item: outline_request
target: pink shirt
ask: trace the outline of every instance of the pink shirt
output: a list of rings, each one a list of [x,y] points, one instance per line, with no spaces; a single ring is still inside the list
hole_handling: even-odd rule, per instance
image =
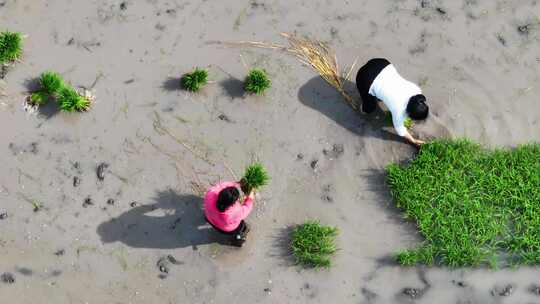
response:
[[[239,183],[233,182],[223,182],[210,188],[207,192],[204,199],[204,209],[205,215],[208,221],[218,228],[226,232],[232,231],[238,227],[241,221],[249,215],[252,209],[253,203],[253,199],[247,196],[243,204],[237,202],[229,207],[224,212],[220,212],[217,208],[217,202],[219,194],[224,188],[233,187],[239,188],[240,187]]]

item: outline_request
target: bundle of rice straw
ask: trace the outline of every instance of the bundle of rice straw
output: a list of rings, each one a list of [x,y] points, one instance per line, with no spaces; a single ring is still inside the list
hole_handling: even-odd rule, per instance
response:
[[[356,63],[356,59],[346,74],[340,72],[336,55],[331,51],[327,45],[319,41],[311,40],[307,38],[300,38],[288,33],[281,33],[282,36],[288,39],[289,46],[286,50],[294,55],[303,63],[311,67],[320,74],[320,75],[325,81],[339,92],[354,110],[358,110],[358,107],[351,96],[344,90],[344,81],[349,79]]]
[[[342,73],[339,68],[337,58],[327,45],[319,41],[313,40],[306,38],[300,38],[292,34],[286,33],[280,33],[284,37],[290,42],[288,47],[277,44],[261,42],[245,41],[234,43],[226,43],[232,45],[247,46],[281,50],[292,54],[305,64],[312,67],[316,71],[317,71],[324,80],[338,91],[352,108],[357,111],[359,110],[358,106],[350,95],[345,91],[344,84],[344,80],[348,80],[356,64],[356,59],[350,68],[347,73]]]

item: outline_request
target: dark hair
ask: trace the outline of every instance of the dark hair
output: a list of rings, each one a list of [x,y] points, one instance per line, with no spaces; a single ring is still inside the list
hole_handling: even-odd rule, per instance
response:
[[[235,187],[228,187],[221,190],[221,191],[218,196],[218,199],[216,204],[217,208],[220,212],[223,212],[236,202],[238,199],[240,194],[237,188]]]
[[[426,103],[426,97],[421,94],[417,94],[419,95],[412,96],[409,100],[407,107],[407,112],[410,118],[414,120],[422,120],[427,118],[429,112],[429,108]]]

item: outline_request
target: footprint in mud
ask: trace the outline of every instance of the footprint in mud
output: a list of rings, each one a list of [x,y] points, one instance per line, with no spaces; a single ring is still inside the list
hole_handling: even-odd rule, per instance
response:
[[[344,147],[343,144],[334,144],[331,150],[323,149],[323,154],[329,158],[330,160],[339,158],[339,157],[343,155],[344,151]]]
[[[97,168],[96,170],[96,174],[99,180],[102,181],[103,181],[105,177],[105,173],[109,166],[107,163],[100,163]]]
[[[528,291],[532,294],[537,295],[535,296],[540,296],[540,285],[535,284],[531,285],[528,289]]]
[[[233,123],[233,121],[225,114],[220,114],[218,117],[219,120],[229,123]]]
[[[532,24],[528,23],[527,24],[519,25],[517,28],[518,32],[523,35],[527,36],[529,35],[532,28]]]
[[[318,166],[318,161],[319,163],[318,159],[315,159],[310,162],[310,167],[315,171],[317,170]]]
[[[440,6],[432,4],[432,1],[428,0],[420,0],[420,5],[414,9],[414,15],[420,18],[426,22],[438,17],[444,20],[449,20],[448,13],[446,9]]]
[[[15,283],[15,277],[12,273],[7,272],[5,273],[4,273],[0,276],[0,280],[4,283],[8,284],[12,284]]]
[[[322,187],[322,191],[321,200],[328,203],[333,203],[334,201],[333,197],[332,196],[333,191],[333,187],[331,184],[327,184]]]
[[[180,261],[179,261],[171,255],[167,255],[167,256],[162,257],[157,261],[156,266],[160,272],[159,277],[159,278],[164,279],[165,279],[170,272],[170,270],[172,265],[181,265],[185,263]]]
[[[94,204],[93,200],[89,197],[87,197],[83,202],[82,206],[85,208],[90,207],[88,206],[93,206]]]
[[[81,179],[77,176],[76,175],[73,179],[73,185],[74,187],[78,187],[80,185]]]
[[[378,298],[378,294],[364,287],[361,290],[361,292],[364,297],[366,301],[366,304],[371,304],[376,302],[374,301]]]
[[[422,270],[418,270],[418,276],[420,281],[424,284],[424,288],[407,287],[403,288],[400,293],[397,294],[397,298],[407,298],[411,300],[416,300],[422,298],[425,293],[431,288],[431,284],[428,281],[426,277],[426,273]]]
[[[457,280],[452,280],[452,283],[458,287],[463,288],[467,287],[468,285],[463,281],[459,280],[455,281]]]
[[[411,298],[412,299],[417,299],[423,296],[423,290],[417,288],[413,288],[407,287],[409,288],[405,288],[402,290],[402,294],[407,296]]]
[[[311,284],[307,283],[305,283],[300,289],[303,295],[307,296],[308,298],[312,299],[316,298],[316,297],[318,293],[317,289],[312,286]]]
[[[37,142],[33,142],[27,145],[18,145],[13,143],[9,143],[8,147],[14,155],[20,155],[18,154],[28,153],[37,154],[39,151]]]
[[[494,297],[507,297],[511,295],[514,291],[514,286],[511,284],[507,284],[503,286],[495,286],[491,291],[491,295]]]
[[[415,46],[414,46],[409,49],[409,52],[411,55],[424,54],[428,46],[427,39],[428,38],[430,37],[426,31],[425,30],[420,33],[420,35],[418,41]]]

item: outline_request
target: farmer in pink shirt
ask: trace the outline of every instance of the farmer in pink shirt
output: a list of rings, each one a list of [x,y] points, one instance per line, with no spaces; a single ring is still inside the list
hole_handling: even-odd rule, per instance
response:
[[[239,202],[240,193],[238,189],[242,186],[236,182],[223,182],[210,188],[206,194],[204,200],[204,209],[206,220],[219,232],[233,236],[233,245],[240,247],[245,243],[247,232],[250,230],[244,220],[252,211],[254,195],[253,191],[247,195],[243,203]]]

